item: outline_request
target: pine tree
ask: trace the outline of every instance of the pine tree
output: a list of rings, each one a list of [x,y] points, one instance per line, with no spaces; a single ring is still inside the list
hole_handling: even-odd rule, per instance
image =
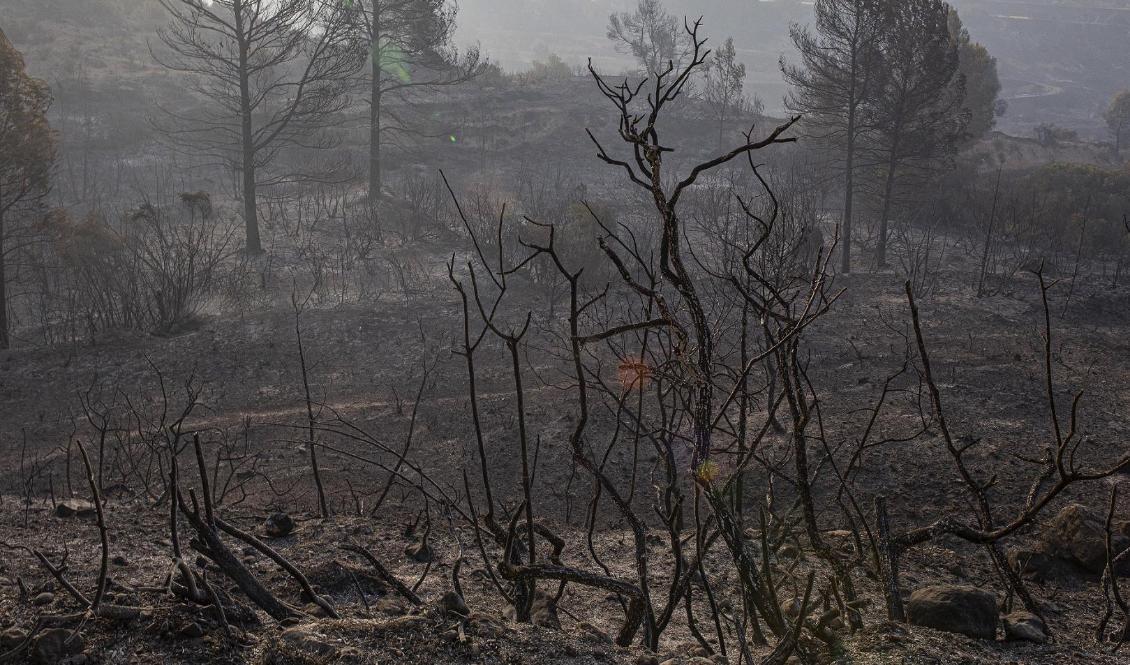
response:
[[[46,84],[27,75],[23,58],[0,30],[0,349],[9,349],[11,342],[7,310],[7,265],[9,257],[18,247],[11,241],[13,234],[11,212],[42,200],[49,191],[51,173],[55,158],[55,138],[46,117],[52,98]]]
[[[361,73],[369,106],[369,169],[368,190],[371,203],[378,201],[382,186],[382,147],[393,135],[413,132],[403,113],[392,112],[387,108],[389,101],[407,103],[412,92],[467,82],[482,70],[478,49],[471,49],[460,56],[451,46],[455,28],[456,7],[447,0],[352,0],[346,5],[357,40],[367,52],[368,63]]]
[[[846,273],[851,271],[852,230],[858,146],[866,129],[862,116],[867,101],[874,92],[879,55],[878,40],[883,31],[883,23],[888,15],[881,0],[817,0],[815,5],[816,21],[815,34],[805,27],[794,24],[789,32],[802,60],[799,65],[790,65],[782,59],[781,66],[785,79],[792,87],[785,100],[788,110],[803,115],[805,130],[809,136],[838,148],[843,158],[844,192],[841,270]]]
[[[941,0],[901,0],[890,5],[879,42],[881,55],[877,63],[877,84],[865,107],[866,124],[870,130],[867,152],[873,155],[882,175],[880,226],[876,250],[876,266],[885,267],[889,219],[900,178],[910,171],[925,174],[944,164],[955,151],[969,124],[970,112],[962,109],[965,100],[963,79],[959,72],[958,46],[950,39],[948,26],[949,6]]]

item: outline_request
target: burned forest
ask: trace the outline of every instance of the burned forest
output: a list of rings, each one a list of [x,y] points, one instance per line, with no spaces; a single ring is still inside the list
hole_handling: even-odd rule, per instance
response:
[[[0,664],[119,665],[525,664],[734,665],[1125,663],[1130,656],[1130,108],[1130,4],[1108,0],[0,0]]]

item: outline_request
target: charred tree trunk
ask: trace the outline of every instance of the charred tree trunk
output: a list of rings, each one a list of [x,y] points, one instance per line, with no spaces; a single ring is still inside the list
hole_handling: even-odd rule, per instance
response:
[[[4,240],[4,209],[0,206],[0,350],[6,350],[10,348],[9,324],[7,314],[7,293],[6,270],[6,260]]]
[[[262,252],[257,213],[256,151],[252,117],[252,105],[249,75],[249,46],[245,37],[247,33],[244,27],[244,18],[241,5],[237,3],[234,8],[234,17],[236,32],[239,37],[239,82],[241,125],[241,161],[242,189],[246,238],[246,251],[250,254],[257,254]]]

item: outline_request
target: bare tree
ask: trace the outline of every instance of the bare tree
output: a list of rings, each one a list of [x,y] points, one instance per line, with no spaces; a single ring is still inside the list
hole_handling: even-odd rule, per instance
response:
[[[158,62],[169,69],[191,75],[190,89],[208,101],[194,112],[163,109],[166,118],[158,127],[179,147],[217,159],[240,173],[246,232],[246,248],[249,253],[262,252],[257,206],[257,188],[301,177],[294,173],[263,175],[286,146],[329,147],[333,143],[318,134],[332,116],[346,108],[349,79],[358,67],[357,50],[352,47],[342,4],[304,0],[159,0],[170,15],[170,25],[157,33],[170,52],[153,55]]]
[[[456,6],[446,0],[356,0],[347,5],[355,36],[369,60],[362,73],[369,108],[369,165],[368,188],[371,204],[379,199],[382,185],[382,145],[393,135],[411,131],[408,115],[388,107],[390,101],[405,102],[413,92],[460,84],[471,79],[482,69],[478,49],[470,49],[461,56],[451,45],[455,27]]]

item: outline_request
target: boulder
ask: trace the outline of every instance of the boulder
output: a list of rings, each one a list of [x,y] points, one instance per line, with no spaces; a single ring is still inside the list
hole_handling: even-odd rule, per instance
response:
[[[1080,504],[1071,504],[1062,509],[1047,525],[1042,533],[1042,550],[1073,563],[1094,574],[1102,574],[1106,565],[1106,541],[1105,518]],[[1120,551],[1130,545],[1130,539],[1126,522],[1120,522],[1114,525],[1114,543],[1115,551]],[[1126,566],[1119,570],[1119,574],[1130,574],[1130,566]]]
[[[1059,577],[1067,566],[1063,561],[1050,552],[1042,544],[1032,548],[1022,547],[1011,548],[1007,553],[1007,559],[1011,568],[1024,579],[1041,582]]]
[[[531,623],[540,627],[551,629],[560,629],[561,626],[555,603],[554,596],[538,591],[531,609]],[[512,621],[517,621],[517,616],[514,606],[506,608],[506,617]]]
[[[83,518],[96,516],[97,510],[93,503],[84,500],[76,499],[68,499],[58,503],[55,508],[55,513],[56,517],[65,518],[76,517]]]
[[[434,556],[433,552],[429,545],[423,539],[412,543],[405,547],[404,552],[412,561],[419,563],[427,563],[432,561]]]
[[[559,630],[561,626],[553,595],[538,593],[533,604],[531,618],[534,625],[544,628]]]
[[[264,530],[267,536],[271,538],[281,538],[290,535],[294,530],[295,526],[295,522],[288,514],[281,512],[276,512],[269,516],[264,524]]]
[[[1047,642],[1046,627],[1043,621],[1033,614],[1025,611],[1016,611],[1002,618],[1006,640],[1015,641],[1024,641],[1042,644]]]
[[[336,655],[337,649],[334,645],[329,643],[326,638],[316,632],[311,625],[297,625],[284,631],[281,636],[282,643],[302,653],[316,656],[329,661]]]
[[[943,631],[962,634],[977,639],[995,639],[998,615],[997,601],[994,594],[975,587],[958,585],[939,585],[918,589],[911,594],[906,606],[908,620],[913,624]]]
[[[14,648],[20,645],[27,637],[27,633],[18,628],[13,627],[0,632],[0,651],[6,651]]]
[[[56,665],[67,658],[81,654],[85,648],[85,643],[79,632],[58,628],[45,631],[36,638],[31,647],[29,654],[31,662],[37,665]]]
[[[443,596],[439,602],[439,606],[447,613],[457,614],[466,617],[470,615],[470,611],[465,602],[464,598],[458,593],[454,591],[448,591]]]

